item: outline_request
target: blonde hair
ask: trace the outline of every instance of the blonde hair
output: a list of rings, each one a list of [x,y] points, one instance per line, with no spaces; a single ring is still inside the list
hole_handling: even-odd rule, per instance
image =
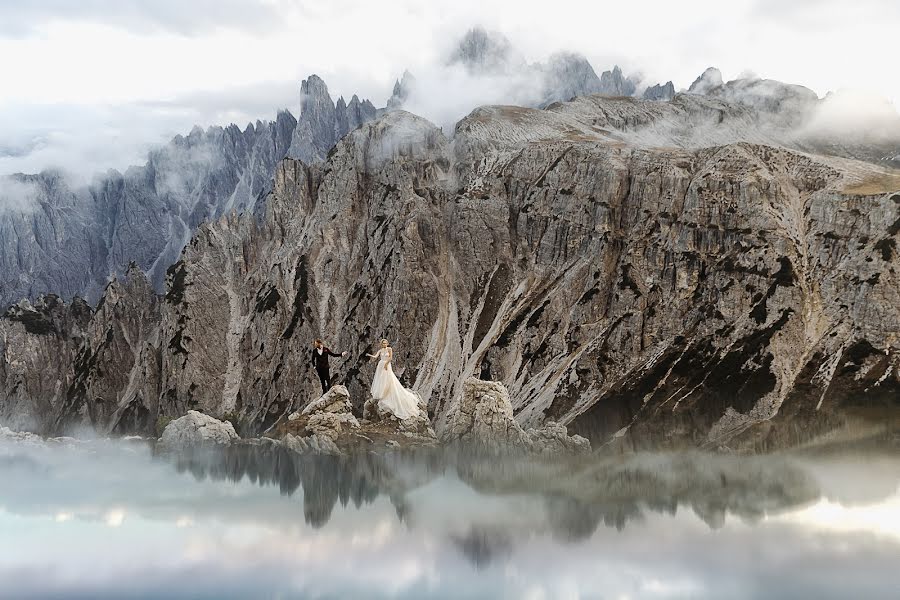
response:
[[[387,339],[381,339],[381,342],[379,342],[383,344],[387,344],[389,343]]]

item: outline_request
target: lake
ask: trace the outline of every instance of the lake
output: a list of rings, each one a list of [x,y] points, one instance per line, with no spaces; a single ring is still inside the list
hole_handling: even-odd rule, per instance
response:
[[[643,454],[554,462],[472,458],[448,453],[373,455],[346,458],[299,456],[272,444],[245,445],[173,458],[155,455],[150,443],[140,440],[0,443],[0,598],[529,598],[896,598],[900,575],[900,452],[866,450],[745,457],[700,454]]]

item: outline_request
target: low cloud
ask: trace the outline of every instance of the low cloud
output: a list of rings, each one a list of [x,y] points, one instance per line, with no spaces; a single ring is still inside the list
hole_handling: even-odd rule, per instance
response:
[[[145,164],[149,151],[167,143],[177,135],[187,135],[196,124],[204,125],[236,123],[241,128],[258,120],[273,120],[279,109],[286,108],[297,114],[299,103],[299,82],[271,82],[255,85],[237,86],[217,91],[200,91],[168,100],[103,106],[75,105],[7,105],[0,113],[0,131],[4,131],[4,138],[0,140],[0,178],[16,173],[36,173],[48,169],[58,169],[70,174],[74,184],[88,183],[95,175],[113,169],[123,171],[130,166]]]
[[[114,26],[138,33],[152,33],[162,31],[184,35],[196,35],[223,28],[257,32],[278,27],[281,22],[278,18],[276,2],[261,0],[163,0],[81,0],[74,2],[67,0],[0,0],[0,35],[14,37],[27,36],[50,24],[62,21],[101,24]]]
[[[15,177],[0,177],[0,215],[6,212],[24,213],[33,210],[37,193],[36,187],[33,183],[16,178]]]
[[[826,96],[815,108],[803,133],[820,137],[836,137],[853,142],[866,141],[874,143],[882,143],[889,142],[900,143],[900,116],[894,106],[887,100],[873,93],[853,90],[840,90]]]

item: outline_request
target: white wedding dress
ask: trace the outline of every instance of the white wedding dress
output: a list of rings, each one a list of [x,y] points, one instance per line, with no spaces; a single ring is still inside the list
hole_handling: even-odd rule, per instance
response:
[[[398,418],[402,420],[419,414],[418,397],[402,386],[395,374],[388,360],[390,353],[388,348],[382,348],[377,353],[379,360],[370,390],[373,397],[379,401],[379,405],[388,410]]]

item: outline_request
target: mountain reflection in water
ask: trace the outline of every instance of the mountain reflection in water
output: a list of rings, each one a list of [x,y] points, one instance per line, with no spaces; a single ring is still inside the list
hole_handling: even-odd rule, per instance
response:
[[[474,458],[452,453],[328,456],[298,455],[266,440],[169,458],[156,455],[144,442],[106,441],[57,444],[0,444],[0,593],[0,597],[290,597],[574,597],[890,597],[900,542],[900,456],[893,454],[739,457],[702,454],[646,454],[555,463]]]

